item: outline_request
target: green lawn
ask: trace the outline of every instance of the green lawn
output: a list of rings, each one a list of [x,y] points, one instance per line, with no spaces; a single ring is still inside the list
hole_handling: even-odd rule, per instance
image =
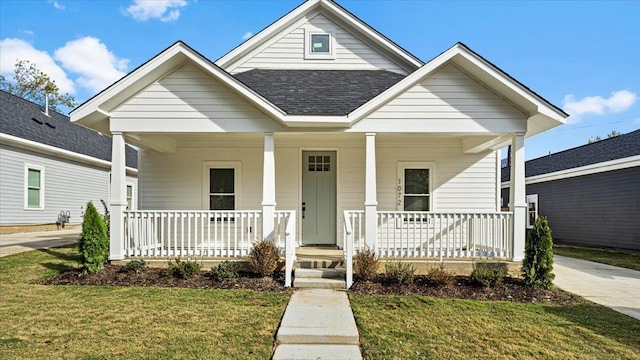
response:
[[[171,288],[60,286],[42,286],[34,283],[63,269],[78,266],[77,252],[71,248],[55,249],[29,252],[0,259],[0,359],[144,359],[194,358],[211,359],[268,359],[271,354],[274,335],[289,297],[289,293],[264,293],[240,290],[198,290]]]
[[[363,296],[350,294],[351,302],[358,326],[363,337],[363,355],[368,359],[640,359],[640,321],[586,301],[567,306],[472,301],[468,300],[447,300],[418,296]]]
[[[623,252],[606,250],[589,248],[566,246],[554,245],[553,251],[555,255],[559,255],[591,261],[640,271],[640,253],[635,253]]]

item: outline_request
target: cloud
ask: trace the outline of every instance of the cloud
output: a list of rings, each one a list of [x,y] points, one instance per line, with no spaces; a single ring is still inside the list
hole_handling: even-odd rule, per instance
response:
[[[63,10],[67,7],[61,4],[57,1],[53,0],[54,1],[50,0],[48,2],[52,4],[53,4],[54,7],[59,10]]]
[[[34,36],[35,34],[35,32],[31,30],[22,30],[21,32],[29,36]]]
[[[12,38],[7,38],[0,41],[0,73],[12,79],[14,73],[15,65],[18,60],[27,60],[34,65],[41,71],[48,75],[56,84],[62,93],[67,93],[74,94],[76,90],[73,81],[69,79],[66,73],[54,60],[47,52],[35,49],[32,45],[22,39]]]
[[[564,110],[571,115],[568,122],[575,123],[579,121],[581,116],[587,114],[592,114],[603,115],[609,113],[616,113],[624,111],[634,105],[638,97],[635,93],[625,90],[611,92],[610,98],[604,98],[601,96],[591,96],[585,97],[577,101],[573,94],[566,95],[562,101]]]
[[[253,33],[251,32],[245,32],[242,37],[243,40],[247,40],[253,36]]]
[[[158,19],[163,22],[167,22],[175,20],[179,18],[181,9],[187,5],[187,0],[133,0],[132,4],[124,12],[129,15],[137,21],[145,21],[151,19]]]
[[[125,75],[127,70],[129,60],[116,57],[99,39],[92,37],[84,37],[79,39],[67,42],[63,47],[56,50],[53,57],[62,64],[65,69],[78,75],[76,80],[79,85],[95,92],[100,91]]]

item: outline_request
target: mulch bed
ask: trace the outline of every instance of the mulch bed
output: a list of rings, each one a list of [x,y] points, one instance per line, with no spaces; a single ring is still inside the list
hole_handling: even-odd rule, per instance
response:
[[[366,282],[356,278],[350,292],[361,295],[420,295],[451,299],[451,298],[490,301],[508,301],[526,303],[548,303],[566,305],[574,303],[580,298],[558,289],[548,290],[536,290],[526,287],[522,280],[508,277],[499,285],[487,288],[479,287],[471,282],[468,277],[462,276],[451,277],[445,284],[434,284],[427,276],[417,275],[412,283],[402,285],[391,283],[381,274]],[[249,289],[259,291],[286,291],[283,272],[277,272],[271,277],[263,278],[251,273],[241,272],[239,277],[220,282],[213,279],[205,270],[189,279],[180,279],[168,276],[165,269],[160,268],[144,267],[137,273],[124,273],[120,265],[108,265],[97,274],[83,274],[81,269],[64,271],[40,282],[44,285],[84,285],[109,286],[175,287],[199,289]]]

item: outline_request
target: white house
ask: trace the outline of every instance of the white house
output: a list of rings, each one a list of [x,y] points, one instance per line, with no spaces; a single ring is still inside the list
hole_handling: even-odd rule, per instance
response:
[[[382,256],[425,258],[495,257],[519,261],[523,257],[526,209],[524,185],[524,139],[562,124],[568,115],[459,42],[426,64],[331,0],[307,1],[213,63],[181,41],[174,44],[72,112],[72,121],[113,136],[112,214],[123,221],[112,221],[111,260],[134,256],[245,256],[254,239],[273,239],[286,249],[288,271],[295,256],[295,246],[324,244],[344,249],[348,268],[352,253],[368,245]],[[124,141],[140,147],[139,211],[125,211]],[[509,212],[500,212],[500,164],[498,150],[508,144],[512,144],[512,200]]]

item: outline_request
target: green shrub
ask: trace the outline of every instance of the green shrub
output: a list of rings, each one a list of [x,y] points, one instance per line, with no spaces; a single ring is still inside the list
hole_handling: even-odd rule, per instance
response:
[[[503,268],[498,267],[489,265],[484,262],[475,266],[470,276],[471,281],[478,286],[484,287],[488,287],[501,284],[505,276],[506,272]]]
[[[107,236],[110,237],[110,215],[109,208],[104,200],[101,199],[100,202],[101,202],[104,209],[104,213],[102,216],[103,221],[104,221],[107,233]]]
[[[363,280],[369,280],[373,278],[377,273],[379,266],[379,261],[374,251],[370,249],[366,249],[359,252],[354,256],[353,261],[353,268],[354,272],[357,276]]]
[[[443,264],[441,263],[439,267],[434,267],[430,269],[426,275],[429,282],[434,285],[439,286],[443,286],[449,284],[453,282],[453,276],[450,272],[445,269]]]
[[[86,210],[84,214],[81,236],[78,243],[78,247],[81,257],[81,262],[86,272],[95,273],[101,270],[108,259],[109,253],[109,240],[104,222],[92,202],[88,202]]]
[[[385,264],[385,275],[388,280],[394,283],[401,284],[408,284],[412,283],[415,276],[416,269],[414,265],[410,263],[404,263],[400,261],[390,261]]]
[[[236,262],[224,261],[215,267],[212,267],[210,274],[213,279],[217,281],[222,281],[238,277]]]
[[[264,277],[267,277],[273,274],[277,267],[280,258],[279,251],[275,243],[271,241],[257,241],[254,245],[250,253],[250,263],[255,273],[259,274]]]
[[[535,288],[539,288],[548,289],[552,287],[552,283],[555,276],[553,273],[553,258],[552,245],[553,241],[550,228],[549,228],[547,219],[544,217],[539,217],[532,228],[528,232],[525,244],[525,253],[522,270],[522,274],[526,285]]]
[[[168,261],[168,266],[167,273],[168,275],[176,278],[187,279],[198,273],[200,271],[201,265],[195,261],[185,260],[181,260],[179,257]]]
[[[142,259],[135,259],[130,261],[122,267],[122,272],[127,273],[138,273],[140,272],[142,268],[146,267],[147,263]]]

